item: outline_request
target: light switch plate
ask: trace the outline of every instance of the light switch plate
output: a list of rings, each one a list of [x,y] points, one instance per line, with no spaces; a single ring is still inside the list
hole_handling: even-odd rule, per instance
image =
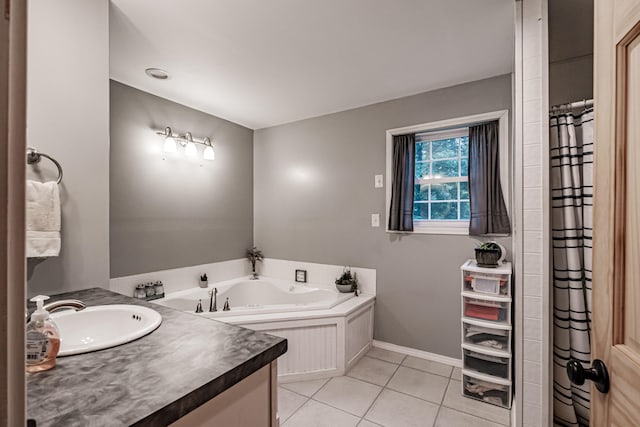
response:
[[[380,225],[380,218],[379,214],[372,214],[371,217],[371,226],[374,227],[379,227]]]
[[[382,188],[383,186],[383,175],[375,175],[375,181],[374,179],[375,184],[375,188]]]

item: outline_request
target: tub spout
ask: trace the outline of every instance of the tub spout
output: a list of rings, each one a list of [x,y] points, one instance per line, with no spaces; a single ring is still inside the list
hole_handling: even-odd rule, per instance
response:
[[[209,291],[210,299],[210,303],[209,312],[216,312],[217,310],[217,292],[218,294],[217,288],[215,288],[211,291]]]

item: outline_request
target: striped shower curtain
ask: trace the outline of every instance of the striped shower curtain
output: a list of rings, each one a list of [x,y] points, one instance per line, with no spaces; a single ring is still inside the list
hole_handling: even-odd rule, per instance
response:
[[[590,402],[589,380],[582,386],[571,385],[566,372],[566,363],[572,358],[581,361],[585,368],[590,367],[591,295],[592,273],[592,207],[593,185],[593,109],[589,108],[580,114],[563,113],[551,115],[550,124],[550,147],[552,214],[554,315],[553,367],[554,371],[554,423],[558,426],[588,426]]]

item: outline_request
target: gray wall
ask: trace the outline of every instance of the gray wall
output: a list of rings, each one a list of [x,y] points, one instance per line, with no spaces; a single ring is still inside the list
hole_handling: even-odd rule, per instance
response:
[[[549,86],[550,104],[555,105],[593,98],[593,46],[594,24],[594,9],[593,0],[549,0]]]
[[[27,133],[28,144],[56,158],[64,168],[64,179],[60,187],[62,203],[62,244],[60,256],[49,258],[37,265],[33,260],[28,261],[29,272],[28,291],[30,295],[99,286],[108,287],[109,273],[109,250],[108,246],[109,214],[108,178],[109,170],[109,53],[108,0],[87,1],[83,0],[29,0],[28,8]],[[39,174],[34,174],[36,168],[28,165],[28,172],[32,178],[49,180],[57,178],[57,173],[51,163],[43,159]]]
[[[329,115],[256,131],[254,138],[254,240],[266,257],[372,268],[377,269],[377,301],[375,313],[375,339],[458,358],[460,354],[460,265],[473,254],[477,241],[469,236],[437,235],[399,235],[385,233],[385,189],[374,189],[374,175],[385,172],[385,133],[388,129],[511,108],[511,75],[497,77]],[[379,213],[382,227],[370,228],[371,213]],[[510,248],[510,238],[503,238],[501,242]]]
[[[111,277],[116,277],[240,258],[251,245],[253,236],[252,194],[253,172],[253,131],[244,127],[113,81],[111,81],[110,229]],[[162,129],[170,125],[174,132],[182,134],[189,130],[195,138],[211,137],[217,157],[214,161],[202,161],[202,146],[198,146],[198,159],[186,158],[181,147],[178,154],[164,156],[162,149],[164,138],[155,134],[154,129]]]

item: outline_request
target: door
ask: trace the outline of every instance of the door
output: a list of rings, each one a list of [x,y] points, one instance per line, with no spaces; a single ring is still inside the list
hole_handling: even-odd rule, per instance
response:
[[[595,0],[595,44],[594,48],[595,84],[595,155],[593,285],[592,357],[604,361],[610,376],[610,388],[607,394],[599,392],[592,381],[591,426],[640,426],[640,0]]]

